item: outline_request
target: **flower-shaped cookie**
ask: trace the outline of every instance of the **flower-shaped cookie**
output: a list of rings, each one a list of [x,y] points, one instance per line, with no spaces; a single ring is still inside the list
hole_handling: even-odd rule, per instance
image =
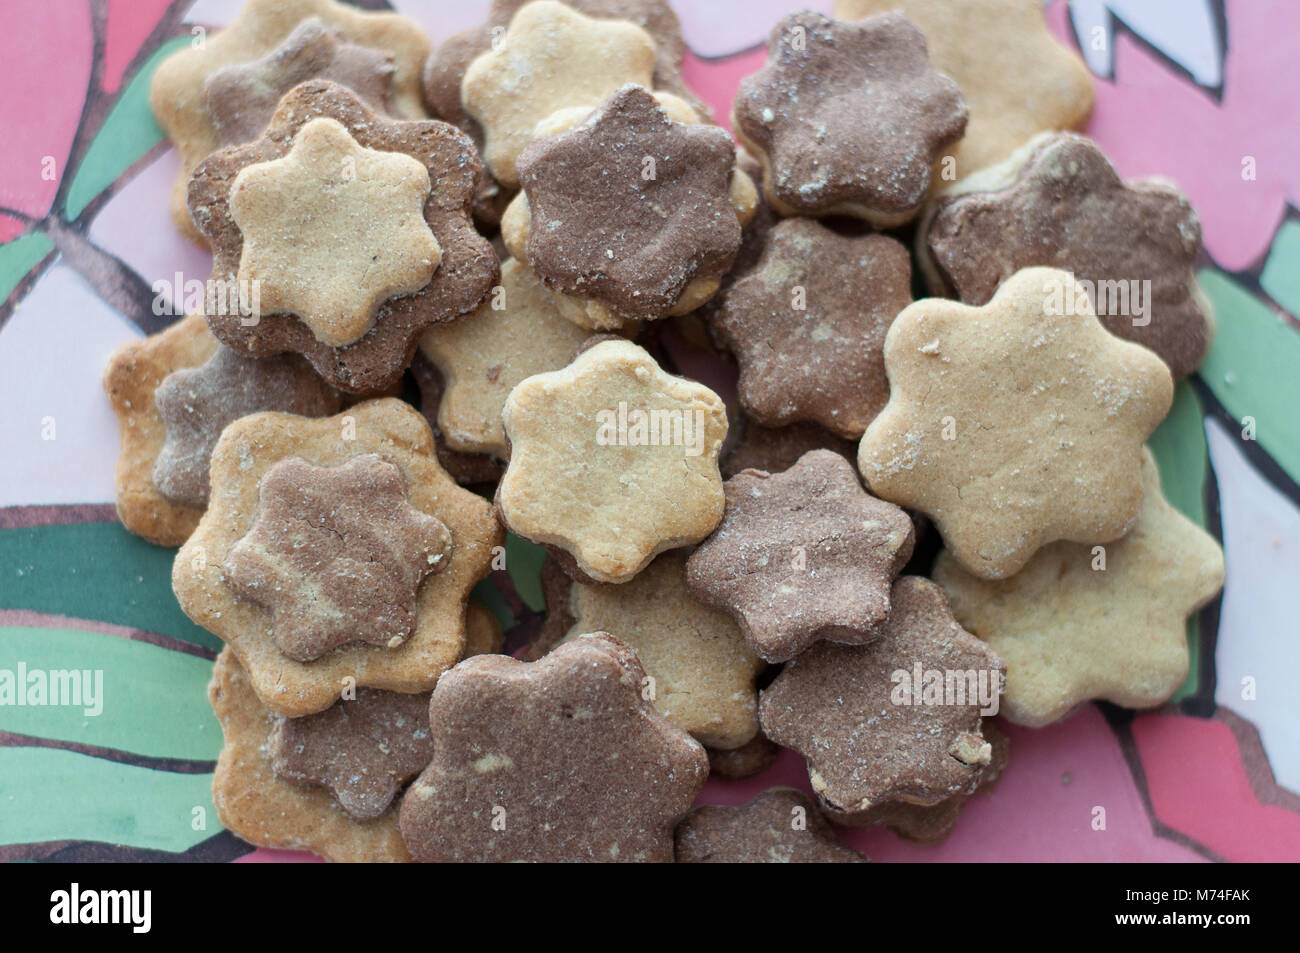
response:
[[[311,417],[326,416],[339,411],[339,394],[327,386],[300,356],[289,354],[258,359],[244,357],[221,345],[203,365],[177,369],[164,378],[154,393],[154,401],[167,436],[154,461],[153,484],[163,496],[175,503],[201,510],[207,505],[209,494],[209,467],[211,454],[224,427],[243,416],[262,411],[279,411]]]
[[[742,418],[738,429],[738,437],[725,448],[720,464],[721,473],[727,480],[746,469],[762,470],[771,473],[778,473],[793,467],[804,454],[817,449],[828,449],[851,461],[856,459],[857,441],[842,438],[817,425],[809,423],[798,423],[778,428],[767,428]]]
[[[895,800],[930,806],[960,793],[972,793],[982,782],[992,762],[992,747],[981,733],[982,713],[995,714],[1005,667],[986,645],[955,623],[942,589],[925,579],[906,575],[894,583],[891,614],[870,645],[852,646],[821,642],[792,660],[761,697],[760,715],[764,734],[780,745],[798,750],[808,761],[812,787],[827,810],[850,817]]]
[[[467,659],[442,677],[428,711],[436,756],[407,792],[401,805],[400,828],[413,857],[421,861],[672,862],[674,825],[685,815],[707,774],[707,758],[699,744],[657,712],[644,696],[645,674],[633,650],[602,632],[568,642],[537,662],[525,663],[502,655]]]
[[[425,328],[476,308],[497,280],[497,259],[489,243],[474,231],[469,213],[477,179],[485,173],[467,136],[443,122],[387,120],[373,113],[349,90],[327,81],[314,80],[298,85],[283,98],[262,139],[219,151],[198,166],[190,183],[189,200],[194,220],[213,247],[214,261],[205,310],[214,335],[233,348],[259,357],[291,350],[303,354],[326,380],[343,390],[366,394],[392,385],[408,365]]]
[[[223,564],[224,581],[236,594],[271,611],[275,643],[286,658],[308,663],[353,642],[395,648],[407,640],[416,622],[416,599],[426,577],[444,567],[451,548],[451,536],[443,522],[407,502],[408,487],[399,468],[375,454],[362,454],[334,467],[316,466],[298,457],[283,458],[271,466],[260,480],[255,518],[247,533],[228,551]]]
[[[834,0],[834,15],[841,20],[855,20],[899,10],[923,30],[931,62],[958,84],[969,107],[970,119],[963,139],[953,152],[957,179],[1000,160],[1041,131],[1081,127],[1091,112],[1094,96],[1090,75],[1080,58],[1053,36],[1046,23],[1041,0],[854,0]]]
[[[199,162],[223,144],[204,96],[204,85],[213,74],[227,67],[260,59],[280,46],[302,22],[313,18],[341,32],[355,45],[388,53],[393,59],[390,104],[392,114],[410,120],[427,116],[420,95],[420,71],[429,51],[429,41],[415,21],[390,12],[372,13],[335,0],[248,0],[230,26],[212,36],[207,36],[166,58],[153,75],[150,93],[151,106],[160,126],[181,154],[181,166],[172,196],[172,216],[179,230],[196,243],[205,241],[186,207],[189,177]]]
[[[438,427],[452,450],[468,453],[488,453],[503,461],[509,456],[500,415],[507,397],[516,385],[532,375],[562,368],[570,362],[590,334],[560,315],[553,296],[525,264],[510,258],[502,264],[500,289],[473,313],[430,329],[421,340],[421,351],[436,364],[446,385],[438,412]]]
[[[767,65],[741,82],[733,107],[733,126],[743,146],[762,163],[765,197],[783,215],[851,215],[883,228],[901,224],[916,215],[930,190],[932,167],[938,158],[964,134],[968,112],[958,85],[930,65],[923,33],[903,15],[893,13],[851,24],[806,11],[786,16],[771,32]]]
[[[796,789],[776,787],[765,791],[746,804],[739,806],[706,805],[694,808],[675,830],[675,858],[678,863],[865,863],[866,857],[839,843],[834,831],[811,798]]]
[[[606,631],[635,650],[655,689],[650,699],[666,718],[710,748],[733,749],[751,741],[758,732],[756,677],[766,666],[748,647],[738,627],[727,614],[700,604],[686,589],[684,575],[686,556],[681,553],[665,553],[629,583],[619,586],[575,584],[568,601],[575,617],[569,640],[594,631]]]
[[[484,133],[483,156],[495,179],[510,189],[520,185],[516,164],[524,147],[533,139],[538,122],[566,107],[594,107],[626,82],[650,88],[656,61],[655,42],[647,32],[630,21],[592,18],[557,0],[536,0],[523,6],[513,17],[505,34],[467,67],[461,87],[461,99],[467,113],[479,123]]]
[[[894,318],[911,302],[911,258],[902,243],[883,235],[844,236],[810,219],[783,220],[769,232],[758,266],[725,289],[711,318],[711,326],[740,365],[739,396],[747,413],[768,428],[803,421],[817,423],[842,437],[857,439],[888,400],[889,388],[883,361],[883,340]]]
[[[463,453],[451,449],[438,424],[438,418],[445,388],[441,373],[422,350],[417,350],[409,372],[419,391],[419,408],[432,428],[438,460],[445,470],[461,485],[496,483],[504,469],[504,463],[486,454]]]
[[[509,394],[502,415],[511,450],[509,465],[497,491],[497,508],[506,526],[525,539],[555,547],[572,557],[575,573],[597,582],[626,582],[662,551],[699,542],[715,528],[723,516],[724,496],[717,458],[728,428],[723,400],[703,385],[665,373],[645,350],[625,340],[604,340],[584,351],[567,368],[527,378]]]
[[[658,99],[642,87],[624,85],[575,128],[534,140],[519,158],[519,173],[524,192],[503,220],[503,237],[514,255],[525,258],[547,287],[564,295],[593,300],[622,319],[647,320],[690,311],[712,296],[740,248],[741,226],[754,214],[752,183],[735,169],[735,150],[729,136],[720,127],[672,120]]]
[[[369,820],[358,820],[345,810],[338,799],[324,786],[299,784],[279,775],[273,762],[271,739],[284,719],[265,708],[229,646],[218,655],[207,695],[221,726],[224,742],[212,782],[213,802],[222,826],[247,842],[259,847],[311,851],[334,862],[410,862],[411,858],[399,834],[395,804]],[[340,705],[357,704],[343,700]]]
[[[918,240],[918,252],[933,293],[978,305],[989,301],[1000,283],[1021,268],[1042,265],[1070,271],[1090,288],[1098,317],[1110,332],[1153,349],[1169,366],[1176,379],[1191,373],[1205,357],[1213,334],[1212,306],[1197,284],[1194,267],[1201,245],[1200,219],[1180,191],[1164,180],[1123,181],[1097,144],[1072,133],[1047,133],[1032,141],[1007,160],[967,178],[956,188],[940,193],[927,211]]]
[[[254,141],[267,126],[282,96],[299,83],[313,78],[330,80],[350,89],[377,112],[388,113],[396,65],[392,54],[351,43],[344,33],[314,16],[300,23],[275,49],[255,60],[222,67],[209,76],[203,86],[204,105],[216,131],[220,147]]]
[[[231,645],[264,705],[291,718],[321,711],[333,704],[349,677],[358,686],[406,692],[430,691],[441,673],[461,657],[465,640],[465,607],[471,587],[489,572],[493,549],[504,539],[486,501],[456,485],[436,463],[431,432],[421,414],[397,399],[364,402],[332,418],[309,419],[280,413],[259,413],[229,424],[212,454],[210,504],[202,522],[177,555],[171,578],[179,603],[190,618]],[[258,520],[262,481],[280,461],[297,457],[316,467],[333,468],[365,455],[377,455],[400,471],[409,505],[444,524],[451,536],[451,555],[418,587],[412,634],[396,647],[347,644],[307,664],[287,657],[277,645],[275,616],[264,604],[240,596],[227,582],[227,558]],[[318,584],[318,572],[286,573],[303,595]],[[369,581],[365,591],[353,590],[335,600],[347,606],[373,596]],[[315,527],[303,526],[301,536],[320,537]],[[304,553],[293,556],[295,563],[312,558]],[[313,543],[311,548],[319,557],[327,555]],[[257,598],[270,600],[272,593],[262,591]]]
[[[1041,545],[1057,540],[1097,543],[1117,539],[1131,528],[1141,504],[1141,447],[1172,405],[1173,383],[1167,366],[1150,350],[1109,334],[1097,320],[1086,292],[1064,271],[1032,267],[1016,273],[983,308],[939,299],[920,300],[901,312],[885,338],[885,361],[891,387],[890,402],[867,429],[859,448],[859,467],[872,493],[933,518],[949,550],[968,570],[984,578],[1002,578],[1017,572]]]
[[[1216,541],[1167,503],[1161,492],[1159,471],[1149,450],[1144,452],[1142,468],[1144,499],[1138,522],[1124,538],[1102,547],[1059,542],[1041,549],[1019,573],[1007,579],[990,582],[973,577],[944,552],[935,566],[935,580],[947,590],[955,616],[1007,661],[1008,674],[1003,714],[1012,722],[1036,727],[1055,722],[1089,699],[1104,699],[1132,709],[1162,705],[1183,683],[1188,671],[1186,618],[1214,598],[1224,582],[1224,557]]]
[[[820,639],[859,644],[879,636],[874,627],[889,615],[891,583],[911,555],[914,539],[913,522],[900,508],[867,495],[849,461],[831,450],[814,450],[804,455],[791,469],[776,475],[750,469],[725,482],[726,509],[721,525],[689,558],[685,580],[693,593],[706,603],[729,612],[736,619],[751,647],[768,662],[786,662]]]

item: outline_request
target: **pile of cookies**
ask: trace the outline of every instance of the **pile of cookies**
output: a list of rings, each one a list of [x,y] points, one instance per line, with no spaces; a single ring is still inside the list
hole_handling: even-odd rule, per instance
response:
[[[1196,215],[1170,183],[1122,181],[1096,144],[1069,131],[1090,114],[1088,74],[1047,32],[1038,0],[840,0],[835,17],[796,12],[773,26],[766,65],[740,85],[731,120],[742,149],[683,83],[681,28],[664,0],[496,0],[488,21],[434,49],[412,21],[327,0],[252,0],[229,28],[161,64],[152,106],[184,161],[172,208],[179,228],[214,255],[204,310],[115,354],[104,382],[122,429],[117,508],[127,529],[177,552],[172,584],[183,611],[223,641],[209,693],[225,737],[213,791],[223,825],[256,846],[309,849],[336,861],[861,861],[831,826],[882,825],[923,842],[947,835],[967,798],[989,788],[1006,765],[1008,743],[992,718],[1045,726],[1094,698],[1136,708],[1162,705],[1187,675],[1186,617],[1219,592],[1224,564],[1218,545],[1165,502],[1147,440],[1169,410],[1175,382],[1205,358],[1214,325],[1192,270],[1201,243]],[[498,622],[470,591],[502,563],[507,531],[545,548],[545,621],[510,657]],[[763,772],[783,746],[806,758],[814,797],[775,787],[742,807],[691,807],[708,775],[736,779]],[[714,388],[664,369],[679,354],[738,376],[732,414]],[[931,296],[913,301],[913,260]]]

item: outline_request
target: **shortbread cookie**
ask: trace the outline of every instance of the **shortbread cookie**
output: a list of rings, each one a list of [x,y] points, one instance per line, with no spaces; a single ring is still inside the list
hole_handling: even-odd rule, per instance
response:
[[[665,373],[644,349],[623,340],[605,340],[588,349],[564,369],[527,378],[510,393],[502,415],[511,450],[510,463],[497,491],[497,509],[508,528],[526,539],[560,549],[574,558],[577,571],[593,581],[613,583],[629,581],[662,551],[700,542],[722,519],[724,500],[717,458],[728,428],[723,400],[703,385]]]
[[[1003,161],[940,193],[927,211],[916,246],[932,292],[978,305],[989,301],[1000,284],[1021,268],[1038,265],[1065,269],[1090,288],[1098,317],[1109,332],[1152,348],[1169,366],[1176,379],[1191,374],[1207,355],[1213,333],[1212,307],[1195,279],[1196,260],[1202,244],[1199,218],[1183,194],[1172,184],[1157,178],[1124,183],[1097,144],[1073,133],[1045,133]]]
[[[918,214],[931,186],[932,165],[963,136],[969,114],[958,85],[931,65],[922,31],[902,14],[893,13],[848,23],[805,10],[785,17],[771,31],[766,66],[742,80],[733,106],[732,124],[741,143],[762,164],[764,194],[781,215],[850,215],[882,228],[898,226]]]
[[[505,643],[505,634],[499,621],[489,609],[472,600],[467,606],[466,619],[467,634],[463,659],[479,655],[492,655],[501,653]]]
[[[671,552],[659,557],[629,583],[619,586],[575,584],[570,595],[570,608],[576,619],[567,638],[571,640],[593,631],[609,632],[636,652],[654,686],[650,699],[667,719],[694,736],[701,744],[718,749],[733,749],[750,742],[758,732],[758,695],[754,680],[766,666],[750,649],[735,622],[725,613],[699,603],[686,589],[684,577],[686,554]]]
[[[419,408],[431,427],[434,437],[437,457],[441,466],[461,485],[471,485],[496,482],[504,470],[503,462],[485,454],[462,453],[451,449],[438,424],[438,419],[445,387],[441,374],[433,363],[418,349],[408,370],[418,390]]]
[[[439,368],[445,387],[438,415],[438,427],[452,450],[467,453],[486,453],[504,461],[509,455],[500,415],[507,397],[516,385],[534,374],[557,370],[569,364],[590,333],[562,317],[551,294],[525,264],[509,258],[502,265],[500,287],[474,312],[455,321],[435,326],[422,337],[420,349]]]
[[[777,787],[761,793],[747,804],[735,807],[712,805],[695,807],[675,830],[675,859],[679,863],[859,863],[868,861],[865,856],[841,844],[813,800],[796,789]]]
[[[342,33],[354,45],[391,54],[393,67],[389,107],[395,116],[412,120],[426,117],[420,93],[420,71],[429,51],[429,40],[414,21],[390,12],[373,13],[333,0],[249,0],[230,26],[169,56],[156,70],[151,83],[150,102],[157,121],[181,155],[181,167],[172,195],[171,214],[180,232],[199,244],[206,240],[191,218],[186,199],[190,175],[200,161],[221,146],[220,136],[206,105],[203,88],[209,77],[223,68],[260,59],[280,46],[303,21],[313,18]]]
[[[981,784],[992,762],[992,748],[981,732],[982,713],[993,714],[1006,667],[988,647],[954,622],[942,589],[925,579],[907,575],[894,584],[891,613],[872,644],[851,646],[820,642],[793,660],[762,695],[760,714],[764,734],[780,745],[798,750],[808,760],[811,783],[825,808],[842,815],[854,815],[895,800],[930,806],[960,793],[970,794]]]
[[[300,355],[284,354],[261,359],[244,357],[222,345],[199,367],[177,369],[164,378],[154,393],[154,401],[167,435],[153,466],[153,484],[169,501],[201,510],[206,507],[209,495],[209,467],[211,454],[223,429],[231,422],[255,412],[278,411],[310,417],[328,416],[340,410],[339,394],[323,382]]]
[[[1218,595],[1224,580],[1224,557],[1218,543],[1164,500],[1155,459],[1145,450],[1142,470],[1144,497],[1138,522],[1125,537],[1102,547],[1058,542],[1041,549],[1020,572],[1008,579],[990,582],[971,576],[945,551],[935,566],[935,579],[949,594],[956,617],[1007,661],[1008,675],[1003,714],[1012,722],[1037,728],[1058,720],[1089,699],[1103,699],[1128,708],[1150,708],[1162,704],[1183,684],[1189,667],[1185,619]]]
[[[274,49],[258,59],[223,67],[212,73],[203,84],[203,101],[221,147],[246,143],[258,138],[267,126],[282,96],[299,83],[312,79],[325,79],[349,88],[371,108],[380,113],[389,113],[396,64],[393,54],[351,43],[346,34],[314,16],[303,21]]]
[[[1066,271],[1032,267],[1015,273],[983,308],[937,299],[918,300],[897,317],[885,341],[885,361],[891,387],[890,403],[870,425],[860,444],[858,465],[872,493],[932,517],[952,555],[977,576],[996,580],[1017,572],[1041,545],[1057,540],[1097,543],[1118,539],[1132,527],[1141,504],[1141,446],[1170,409],[1174,385],[1167,366],[1150,350],[1113,336],[1102,327],[1085,292]]]
[[[726,510],[719,528],[689,557],[685,582],[700,600],[732,614],[753,651],[769,662],[786,662],[821,639],[857,645],[878,637],[875,627],[889,615],[891,584],[911,555],[914,541],[912,521],[900,508],[866,494],[850,462],[830,450],[814,450],[800,458],[793,468],[776,475],[754,470],[740,472],[725,483]]]
[[[393,398],[362,403],[332,418],[308,419],[280,413],[259,413],[228,425],[212,455],[210,505],[201,524],[178,554],[171,577],[179,603],[188,616],[232,646],[263,704],[279,713],[299,717],[326,709],[348,684],[406,692],[430,691],[441,673],[461,657],[465,640],[465,606],[471,587],[489,572],[493,547],[503,544],[503,535],[485,500],[456,486],[436,462],[430,429],[419,412]],[[407,504],[444,525],[450,536],[450,552],[417,588],[411,634],[392,647],[348,643],[308,663],[288,657],[277,644],[276,617],[264,604],[239,596],[228,581],[231,553],[257,523],[264,479],[279,462],[297,458],[314,468],[334,468],[373,454],[399,470]],[[267,573],[258,598],[284,604],[317,593],[312,615],[329,616],[329,600],[341,607],[345,592],[349,612],[360,619],[381,609],[381,600],[398,591],[401,574],[416,571],[412,564],[386,575],[375,566],[360,567],[351,560],[363,558],[366,533],[341,538],[341,549],[320,544],[321,532],[280,534],[278,548],[300,540],[311,547],[284,560],[275,575]],[[364,497],[343,497],[323,518],[325,527],[340,528],[366,510]],[[376,516],[373,531],[387,541],[394,515]],[[407,553],[413,564],[437,554],[420,546]],[[237,573],[241,590],[251,591],[254,580]],[[385,552],[383,565],[390,566],[394,557]],[[298,509],[291,495],[284,507]],[[366,637],[366,629],[358,628],[353,637]],[[430,545],[441,539],[435,528]]]
[[[730,781],[747,779],[761,773],[771,766],[780,752],[780,748],[760,733],[744,745],[734,749],[707,749],[710,769],[710,776]]]
[[[970,117],[963,140],[951,154],[955,162],[944,181],[961,178],[1002,159],[1041,131],[1082,127],[1088,119],[1094,100],[1091,78],[1079,56],[1055,38],[1046,24],[1041,0],[918,0],[834,0],[834,16],[846,21],[899,10],[923,31],[932,64],[957,82],[969,107]]]
[[[740,368],[739,397],[745,412],[766,427],[779,427],[798,422],[812,422],[850,440],[859,438],[888,400],[889,386],[883,361],[883,340],[894,318],[911,302],[911,262],[905,245],[884,235],[844,236],[811,219],[788,219],[770,229],[760,261],[751,272],[728,287],[710,318],[720,343],[735,356]]]
[[[193,531],[203,514],[203,506],[177,503],[164,496],[153,481],[154,465],[166,441],[166,428],[155,401],[155,394],[162,381],[175,371],[202,366],[216,351],[219,346],[201,315],[189,315],[157,334],[125,344],[113,353],[104,371],[103,387],[118,421],[121,446],[115,470],[115,498],[117,514],[126,529],[160,546],[179,546]]]
[[[707,775],[707,758],[698,743],[658,713],[643,694],[646,676],[633,650],[601,632],[568,642],[537,662],[526,663],[502,656],[482,656],[464,661],[443,676],[428,711],[436,756],[404,796],[399,820],[403,838],[415,859],[423,861],[672,862],[674,826],[685,814]]]
[[[359,394],[384,389],[400,378],[425,328],[475,309],[497,282],[498,263],[490,244],[474,231],[469,212],[476,181],[484,172],[469,138],[445,123],[392,121],[374,114],[350,90],[315,79],[297,86],[283,98],[263,137],[252,143],[219,151],[198,165],[188,195],[195,221],[213,247],[214,261],[205,310],[213,333],[232,348],[257,357],[289,351],[303,354],[326,380],[338,388]]]
[[[720,464],[721,473],[726,480],[747,469],[761,470],[770,473],[777,473],[790,469],[804,454],[817,449],[830,450],[851,461],[856,460],[857,442],[840,437],[815,424],[798,423],[778,428],[768,428],[748,420],[742,420],[739,429],[739,438],[725,449]]]
[[[735,171],[735,150],[729,136],[719,127],[673,120],[647,89],[630,85],[620,88],[575,128],[532,141],[517,163],[524,191],[503,219],[503,237],[512,254],[527,261],[547,287],[562,294],[590,300],[623,319],[650,320],[693,310],[714,294],[739,249],[742,223],[752,216],[757,202],[747,176]]]
[[[229,646],[218,655],[207,695],[220,723],[224,740],[213,780],[213,800],[222,826],[249,843],[259,847],[311,851],[334,862],[409,862],[411,858],[399,835],[396,805],[369,821],[358,821],[347,813],[326,787],[300,785],[277,776],[271,760],[270,737],[281,718],[265,708]]]

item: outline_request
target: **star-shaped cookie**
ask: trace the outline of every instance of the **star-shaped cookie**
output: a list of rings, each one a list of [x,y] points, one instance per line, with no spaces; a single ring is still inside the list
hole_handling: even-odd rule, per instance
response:
[[[911,301],[911,262],[905,246],[884,234],[842,235],[812,219],[788,219],[771,229],[757,267],[725,289],[711,317],[712,328],[740,365],[739,396],[746,413],[768,428],[800,422],[814,422],[843,437],[857,439],[888,400],[889,388],[883,357],[884,337],[894,319]]]
[[[567,635],[570,640],[592,631],[608,632],[635,650],[655,688],[650,699],[667,719],[710,748],[733,749],[751,741],[758,731],[756,678],[766,666],[748,647],[737,625],[727,614],[699,603],[686,589],[684,575],[686,558],[684,553],[665,553],[629,582],[619,586],[575,584],[570,595],[570,608],[576,619]]]
[[[425,578],[445,566],[451,551],[451,534],[441,521],[408,503],[409,489],[399,468],[375,454],[362,454],[334,467],[316,466],[298,457],[287,457],[270,466],[260,481],[255,518],[247,533],[228,551],[223,564],[223,581],[241,598],[262,605],[271,612],[275,644],[286,657],[305,664],[352,642],[395,648],[405,642],[415,626],[417,595]]]
[[[1224,558],[1218,543],[1163,499],[1155,458],[1145,450],[1142,467],[1144,498],[1138,522],[1126,536],[1103,547],[1058,542],[1040,550],[1021,571],[1006,580],[985,581],[968,574],[948,553],[941,553],[934,571],[935,580],[948,592],[955,616],[1007,662],[1008,674],[1002,712],[1011,722],[1036,727],[1055,722],[1089,699],[1104,699],[1131,709],[1162,705],[1183,683],[1188,672],[1187,617],[1213,599],[1224,583]]]
[[[401,805],[400,826],[406,846],[419,861],[672,862],[674,826],[686,813],[707,774],[707,758],[698,743],[655,711],[643,693],[645,674],[633,650],[601,632],[561,645],[541,660],[527,664],[504,656],[482,656],[464,661],[442,677],[430,704],[429,717],[435,753],[432,763],[410,787]]]
[[[1005,161],[971,176],[952,189],[940,192],[926,213],[917,246],[932,292],[974,304],[987,303],[1000,283],[1021,268],[1038,265],[1068,270],[1090,287],[1099,319],[1110,332],[1153,349],[1166,362],[1177,379],[1191,373],[1205,357],[1213,334],[1212,306],[1198,285],[1194,272],[1201,245],[1200,221],[1186,198],[1171,183],[1157,179],[1124,182],[1096,143],[1072,133],[1044,133]]]
[[[760,710],[763,733],[778,744],[797,750],[807,759],[813,789],[830,812],[851,817],[893,800],[930,806],[960,793],[972,793],[982,782],[992,762],[992,748],[981,732],[982,712],[995,714],[1005,666],[986,645],[955,623],[942,590],[927,579],[905,575],[894,584],[891,613],[872,644],[850,646],[821,642],[792,660],[762,696]]]
[[[889,615],[891,584],[912,553],[914,538],[912,521],[900,508],[866,494],[850,462],[830,450],[814,450],[804,455],[791,469],[777,475],[749,469],[731,478],[725,484],[726,511],[718,529],[688,558],[686,584],[699,599],[733,615],[753,650],[769,662],[786,662],[820,639],[859,644],[879,636],[874,627]]]
[[[567,368],[526,378],[509,394],[503,412],[504,428],[511,447],[510,463],[497,491],[497,508],[505,524],[521,537],[557,548],[572,557],[575,573],[597,582],[618,583],[632,578],[662,551],[700,542],[722,519],[724,500],[717,459],[728,428],[723,400],[703,385],[665,373],[645,350],[625,340],[603,340],[583,352]]]
[[[932,64],[957,82],[969,107],[970,119],[963,139],[954,151],[956,179],[1003,159],[1038,132],[1081,127],[1088,119],[1094,98],[1090,75],[1080,58],[1056,39],[1048,28],[1039,0],[854,0],[834,0],[834,15],[841,20],[854,20],[899,10],[923,31]]]
[[[551,294],[524,263],[509,258],[502,264],[500,288],[473,313],[430,329],[421,340],[421,351],[435,363],[446,384],[438,412],[439,428],[451,449],[466,453],[488,453],[503,461],[509,456],[500,415],[507,397],[516,385],[535,374],[560,369],[571,361],[590,333],[562,317]]]
[[[675,857],[677,863],[860,863],[868,861],[866,857],[841,844],[813,800],[796,789],[777,787],[763,792],[746,804],[738,806],[707,805],[694,808],[678,826],[675,833]]]
[[[934,298],[916,302],[898,315],[885,340],[885,362],[891,388],[890,402],[868,428],[860,444],[858,463],[869,489],[878,496],[927,515],[934,521],[950,551],[968,570],[984,578],[1003,578],[1017,572],[1040,546],[1058,539],[1094,543],[1116,540],[1131,528],[1141,504],[1141,446],[1172,406],[1173,383],[1167,366],[1150,350],[1109,334],[1096,318],[1087,295],[1068,273],[1044,267],[1017,271],[982,308]]]
[[[191,240],[203,244],[207,239],[192,220],[187,205],[189,176],[202,159],[222,146],[218,131],[206,106],[203,87],[211,75],[226,67],[260,59],[280,46],[303,21],[314,18],[337,30],[358,46],[383,51],[394,58],[389,104],[394,115],[408,120],[422,119],[427,115],[421,98],[420,71],[429,53],[429,40],[415,21],[391,12],[374,13],[334,0],[248,0],[228,27],[172,54],[160,64],[151,81],[150,102],[156,119],[181,156],[181,165],[172,195],[171,212],[177,228]]]
[[[296,85],[281,101],[263,137],[251,143],[218,151],[199,164],[190,183],[189,201],[194,220],[213,248],[214,259],[205,312],[215,337],[237,350],[257,357],[290,351],[303,354],[326,380],[343,391],[370,394],[394,385],[410,361],[425,328],[475,309],[498,280],[498,262],[491,245],[474,230],[469,213],[478,180],[485,172],[469,138],[439,121],[399,122],[376,115],[349,90],[322,79]]]
[[[851,215],[883,228],[900,225],[918,214],[930,188],[932,167],[939,157],[962,137],[968,119],[967,108],[958,85],[931,65],[922,31],[902,14],[893,13],[849,23],[805,10],[785,17],[772,29],[766,66],[742,80],[733,106],[732,123],[740,142],[762,164],[765,197],[781,215]]]
[[[465,643],[466,604],[472,587],[490,572],[494,547],[502,545],[503,535],[486,500],[457,486],[436,462],[431,431],[423,416],[401,400],[386,398],[360,403],[333,417],[312,419],[279,413],[257,413],[227,426],[212,455],[210,504],[197,529],[177,554],[171,579],[180,607],[192,620],[232,646],[264,706],[292,718],[328,709],[348,684],[411,693],[431,690],[440,674],[461,658]],[[242,597],[226,581],[228,555],[255,525],[263,480],[279,462],[296,457],[317,468],[335,468],[366,455],[376,455],[400,471],[408,504],[445,525],[451,536],[450,556],[418,588],[412,633],[395,647],[350,643],[306,663],[287,657],[277,644],[275,615],[263,603]],[[306,566],[296,573],[288,560],[280,566],[299,588],[328,567]],[[297,531],[305,537],[324,535],[329,518],[320,529],[304,525]],[[348,589],[344,607],[372,593]],[[292,557],[293,564],[311,557],[303,552]],[[355,630],[353,637],[366,637],[366,630]],[[274,594],[263,591],[258,598],[271,599]]]
[[[558,110],[575,106],[592,108],[625,83],[651,87],[656,61],[655,42],[647,32],[630,21],[597,19],[555,0],[536,0],[523,6],[513,17],[503,37],[469,64],[460,88],[463,107],[480,125],[484,133],[483,155],[495,179],[508,188],[517,188],[520,182],[516,165],[521,151],[532,140],[537,123]]]

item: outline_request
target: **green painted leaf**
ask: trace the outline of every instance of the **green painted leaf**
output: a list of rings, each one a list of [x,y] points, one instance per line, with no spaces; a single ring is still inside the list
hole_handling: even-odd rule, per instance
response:
[[[57,749],[0,747],[0,845],[66,840],[87,840],[175,852],[186,850],[221,830],[211,796],[212,774],[184,774],[151,770]],[[206,829],[195,830],[195,808],[202,808],[201,823]]]
[[[218,638],[192,623],[181,610],[172,591],[170,581],[174,550],[154,546],[132,535],[115,522],[29,527],[0,531],[0,609],[22,609],[100,621],[147,630],[218,650],[222,644]]]
[[[67,219],[74,220],[84,211],[87,205],[110,185],[135,162],[164,137],[153,116],[149,101],[149,90],[154,72],[159,64],[173,52],[190,44],[190,37],[179,37],[160,46],[131,79],[112,107],[78,167],[67,192],[64,214]]]
[[[516,591],[527,606],[534,611],[544,611],[545,605],[540,576],[541,570],[547,556],[545,548],[508,532],[506,540],[506,567]]]
[[[86,715],[88,699],[82,698],[77,706],[55,707],[0,706],[0,729],[30,736],[109,748],[148,756],[194,760],[215,760],[222,746],[221,730],[207,702],[206,689],[213,665],[205,659],[134,640],[90,631],[27,627],[0,627],[0,668],[15,672],[20,661],[30,671],[88,670],[99,713]]]
[[[16,238],[0,247],[0,303],[6,300],[25,275],[53,249],[52,241],[42,232],[30,232]]]
[[[1284,223],[1279,229],[1275,237],[1261,276],[1261,285],[1268,294],[1294,316],[1300,316],[1300,222],[1293,220]]]
[[[1209,268],[1199,272],[1200,283],[1216,308],[1217,328],[1214,346],[1199,373],[1221,404],[1239,421],[1248,416],[1256,421],[1256,436],[1263,449],[1294,479],[1300,482],[1300,335],[1284,318],[1224,274]]]

